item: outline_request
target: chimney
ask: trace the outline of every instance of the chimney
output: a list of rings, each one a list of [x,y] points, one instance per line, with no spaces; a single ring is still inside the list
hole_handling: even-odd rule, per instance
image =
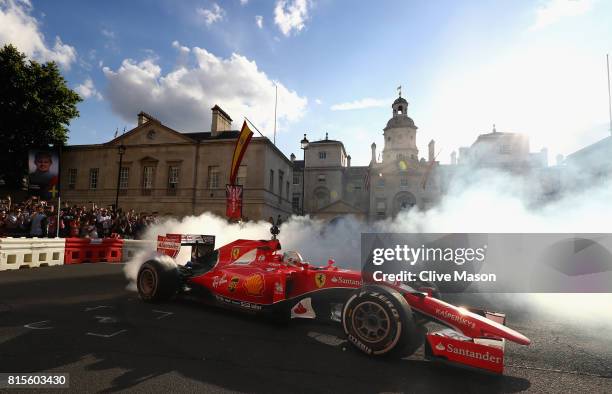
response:
[[[223,132],[231,130],[231,126],[232,120],[226,112],[221,109],[217,104],[212,109],[211,137],[216,137]]]
[[[433,162],[435,158],[435,142],[433,139],[429,142],[428,147],[428,158],[429,162]]]
[[[291,162],[293,163],[295,161],[296,157],[293,153],[291,153],[290,158]]]
[[[377,162],[376,159],[376,145],[377,144],[373,143],[371,145],[371,164],[375,164]]]
[[[347,167],[350,167],[351,165],[351,157],[349,154],[347,157]]]
[[[451,154],[451,165],[456,165],[457,163],[457,155],[456,151],[453,151]]]

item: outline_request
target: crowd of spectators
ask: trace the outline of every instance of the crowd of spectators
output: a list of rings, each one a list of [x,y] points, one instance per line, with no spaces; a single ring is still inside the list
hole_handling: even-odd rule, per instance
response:
[[[126,211],[97,206],[93,203],[87,206],[65,205],[60,208],[59,217],[59,237],[97,238],[114,237],[129,239],[139,239],[144,233],[147,227],[157,222],[158,218],[156,214],[137,213],[133,210]],[[58,212],[56,207],[48,202],[33,198],[17,203],[12,202],[10,197],[0,201],[0,237],[56,237],[58,221]]]

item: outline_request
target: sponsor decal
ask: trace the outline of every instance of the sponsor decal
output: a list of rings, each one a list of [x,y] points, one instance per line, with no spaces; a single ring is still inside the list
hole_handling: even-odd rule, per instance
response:
[[[261,296],[263,293],[265,287],[265,283],[263,275],[259,273],[248,276],[244,282],[244,286],[248,295],[255,296]]]
[[[356,286],[360,286],[363,284],[362,280],[358,280],[347,278],[334,276],[333,278],[332,276],[331,282],[335,284],[345,285]]]
[[[479,352],[463,348],[458,347],[452,343],[448,343],[445,347],[441,342],[434,347],[438,350],[466,357],[489,362],[496,364],[501,364],[503,358],[493,355],[488,351],[484,353]]]
[[[213,288],[217,288],[217,287],[226,283],[227,283],[227,279],[225,274],[222,274],[224,275],[220,277],[218,276],[213,277],[213,282],[212,284]]]
[[[448,310],[441,309],[437,308],[435,312],[438,316],[444,319],[452,321],[464,326],[469,327],[473,329],[476,327],[475,323],[469,320],[462,316],[457,315]]]
[[[221,296],[222,295],[215,295],[216,299],[221,303],[231,306],[238,307],[251,310],[258,311],[262,310],[263,306],[259,304],[252,303],[244,301],[233,300],[229,298]]]
[[[274,293],[277,294],[281,295],[285,292],[284,291],[282,284],[279,282],[275,282],[274,287]]]
[[[323,287],[326,281],[326,275],[322,273],[319,273],[315,274],[315,283],[317,287],[318,288],[319,288]]]
[[[348,333],[348,338],[350,342],[351,342],[358,348],[367,354],[371,354],[372,353],[372,349],[363,343],[358,339],[352,335]]]
[[[258,257],[258,261],[264,261],[265,259],[265,255],[261,255]]]
[[[307,318],[312,319],[316,318],[316,314],[312,306],[312,301],[310,297],[303,299],[294,306],[291,310],[291,318]]]
[[[232,247],[231,256],[233,260],[236,260],[239,256],[240,252],[240,248],[238,247],[234,247],[233,249]]]
[[[228,286],[228,289],[230,292],[234,292],[239,282],[239,278],[235,276],[233,277],[232,277]]]

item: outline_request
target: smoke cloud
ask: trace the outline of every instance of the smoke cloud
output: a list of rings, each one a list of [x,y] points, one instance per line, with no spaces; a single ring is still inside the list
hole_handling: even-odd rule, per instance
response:
[[[466,169],[454,178],[444,196],[436,206],[426,210],[412,209],[401,213],[393,219],[371,222],[365,222],[349,216],[330,224],[312,217],[291,216],[282,224],[279,238],[284,250],[295,250],[300,252],[306,261],[323,266],[331,257],[339,267],[359,269],[361,233],[403,233],[420,232],[443,233],[465,232],[502,233],[578,233],[609,232],[612,221],[612,186],[609,179],[585,179],[585,172],[564,170],[570,178],[563,180],[565,185],[589,184],[588,188],[562,188],[553,197],[544,194],[546,190],[538,179],[539,174],[529,177],[512,175],[498,171]],[[612,316],[602,314],[612,303],[612,294],[514,294],[506,296],[499,295],[497,299],[521,308],[555,316],[565,315],[569,305],[574,306],[574,318],[612,326]],[[237,239],[269,239],[270,224],[263,221],[229,225],[224,219],[209,213],[200,216],[166,220],[148,230],[146,238],[154,240],[158,234],[175,233],[215,234],[217,247]],[[132,282],[146,256],[143,252],[126,266],[126,275]],[[177,260],[181,265],[190,258],[185,250]],[[573,174],[581,178],[578,183]]]

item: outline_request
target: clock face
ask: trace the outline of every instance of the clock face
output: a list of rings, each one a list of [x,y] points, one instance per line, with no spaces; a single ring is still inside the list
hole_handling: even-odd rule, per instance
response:
[[[150,130],[147,134],[147,138],[151,140],[153,140],[155,138],[156,132],[154,130]]]

